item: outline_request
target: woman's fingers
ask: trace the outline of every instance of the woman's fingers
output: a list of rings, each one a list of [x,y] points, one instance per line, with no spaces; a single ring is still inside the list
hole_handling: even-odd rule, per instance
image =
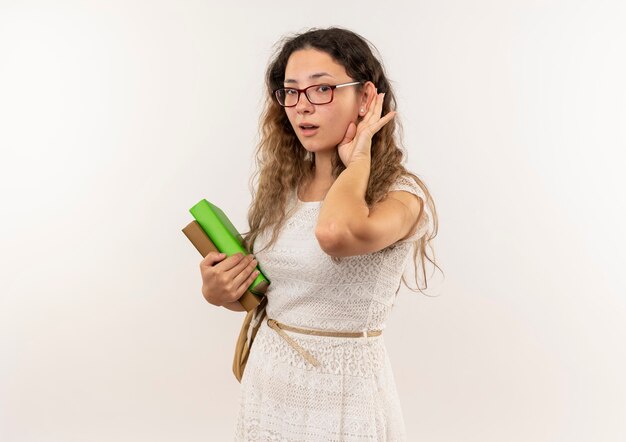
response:
[[[240,297],[254,279],[254,278],[248,282],[256,267],[257,263],[256,259],[251,259],[252,255],[249,255],[231,271],[236,274],[233,279],[233,286],[236,288],[237,294]],[[241,287],[245,285],[242,291]]]
[[[375,115],[379,120],[382,114],[382,111],[384,100],[385,93],[380,93],[382,94],[378,94],[377,99],[376,106],[376,111]]]
[[[369,151],[371,144],[372,137],[386,124],[395,117],[396,113],[395,111],[390,112],[381,118],[383,107],[385,93],[376,94],[375,101],[370,104],[367,112],[361,121],[354,128],[354,135],[352,132],[352,122],[350,125],[339,147],[346,149],[344,146],[351,142],[355,144],[349,153],[348,162],[354,157],[360,155],[370,155]],[[350,135],[350,140],[348,140],[348,135]],[[340,156],[342,151],[340,150]]]
[[[236,297],[237,301],[241,297],[256,278],[258,276],[259,272],[255,270],[255,267],[250,268],[251,272],[249,275],[238,288]],[[243,272],[241,273],[245,274],[248,272]]]
[[[243,253],[238,253],[225,259],[219,258],[218,254],[207,259],[201,266],[201,274],[203,283],[202,288],[202,293],[206,300],[213,305],[220,306],[238,300],[255,278],[254,271],[257,263],[252,254],[243,256]],[[217,264],[214,263],[221,259]]]
[[[217,252],[211,251],[201,260],[200,264],[200,268],[207,267],[211,267],[225,258],[225,255],[223,255]]]
[[[395,117],[396,113],[397,112],[393,111],[387,114],[383,117],[374,125],[373,132],[374,133],[378,132],[381,128]]]
[[[226,272],[230,271],[242,262],[246,260],[250,255],[244,255],[241,251],[228,257],[218,264],[218,269],[221,271]]]
[[[370,105],[367,113],[363,119],[361,123],[363,131],[367,131],[368,135],[373,136],[388,120],[386,120],[382,125],[378,125],[381,119],[383,105],[385,93],[381,93],[376,95],[375,102]]]

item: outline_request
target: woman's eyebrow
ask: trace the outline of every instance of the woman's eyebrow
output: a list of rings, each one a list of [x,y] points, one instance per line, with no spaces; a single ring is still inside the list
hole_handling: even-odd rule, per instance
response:
[[[325,76],[329,76],[333,78],[335,78],[333,76],[325,72],[321,72],[319,73],[315,73],[309,76],[309,79],[313,79]],[[284,83],[298,83],[298,81],[294,79],[286,79],[285,78]]]

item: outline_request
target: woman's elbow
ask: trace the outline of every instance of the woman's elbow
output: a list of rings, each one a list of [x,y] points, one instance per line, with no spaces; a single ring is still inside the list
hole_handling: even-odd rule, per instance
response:
[[[334,225],[332,226],[317,226],[315,230],[315,236],[321,249],[330,256],[339,257],[349,256],[344,253],[344,246],[346,243],[346,239],[349,238],[350,232],[344,227]]]

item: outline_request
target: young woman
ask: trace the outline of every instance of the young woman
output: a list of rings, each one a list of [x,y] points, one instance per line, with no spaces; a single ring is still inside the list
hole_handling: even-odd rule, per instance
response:
[[[261,138],[257,151],[259,180],[248,215],[250,227],[243,244],[255,255],[224,257],[213,253],[202,259],[203,294],[210,303],[243,312],[237,301],[257,275],[253,271],[257,261],[271,282],[267,295],[266,317],[257,333],[241,382],[240,406],[236,426],[236,439],[248,441],[406,440],[404,419],[382,333],[411,254],[417,266],[417,255],[424,269],[425,246],[437,233],[437,217],[433,201],[424,183],[401,164],[404,156],[396,136],[396,100],[383,68],[364,38],[343,28],[315,29],[285,39],[266,71],[267,101],[262,119]]]

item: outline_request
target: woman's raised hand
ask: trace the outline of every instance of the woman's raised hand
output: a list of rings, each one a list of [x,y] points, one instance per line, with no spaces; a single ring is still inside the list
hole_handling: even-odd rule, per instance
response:
[[[341,159],[346,167],[352,162],[361,159],[371,159],[371,143],[373,135],[377,132],[396,115],[395,111],[390,112],[381,118],[384,96],[384,92],[376,95],[375,99],[368,111],[358,125],[353,122],[349,125],[343,140],[338,144],[338,152]]]
[[[234,302],[241,298],[241,297],[252,283],[258,274],[255,269],[257,262],[252,254],[244,255],[240,253],[227,257],[223,254],[215,252],[209,252],[203,259],[200,264],[200,269],[203,283],[202,288],[202,293],[205,299],[211,304],[217,306],[223,306]]]

